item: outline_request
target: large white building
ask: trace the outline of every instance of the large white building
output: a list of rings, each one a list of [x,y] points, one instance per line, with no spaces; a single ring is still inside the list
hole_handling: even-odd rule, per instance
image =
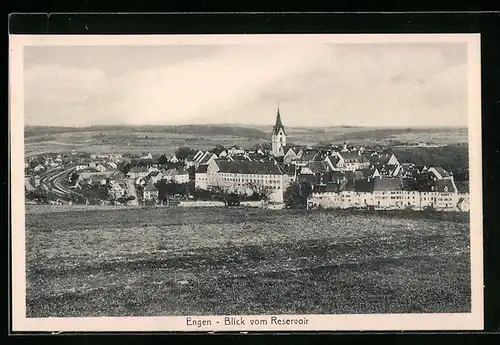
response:
[[[228,161],[222,160],[215,160],[210,162],[206,167],[200,168],[196,172],[195,183],[197,188],[205,189],[220,188],[227,192],[231,192],[250,195],[254,192],[262,192],[269,195],[269,200],[276,202],[283,202],[283,193],[289,183],[288,177],[285,171],[277,164],[273,162]]]

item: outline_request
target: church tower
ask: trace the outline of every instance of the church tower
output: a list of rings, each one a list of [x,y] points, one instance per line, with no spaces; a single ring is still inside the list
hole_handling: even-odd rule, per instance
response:
[[[285,129],[283,125],[281,120],[279,108],[279,104],[278,103],[276,122],[273,128],[272,137],[272,154],[277,157],[283,155],[284,153],[285,152],[280,152],[282,147],[287,145],[286,144],[286,136]]]

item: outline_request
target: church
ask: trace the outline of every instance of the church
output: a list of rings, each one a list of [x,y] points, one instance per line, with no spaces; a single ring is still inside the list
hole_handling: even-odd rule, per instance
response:
[[[286,136],[285,129],[282,123],[278,104],[277,111],[276,122],[273,127],[272,136],[272,154],[276,157],[284,155],[282,149],[286,144]]]

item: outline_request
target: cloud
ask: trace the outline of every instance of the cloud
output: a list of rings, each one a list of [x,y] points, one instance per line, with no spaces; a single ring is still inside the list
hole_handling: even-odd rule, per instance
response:
[[[63,55],[37,60],[32,58],[25,71],[26,122],[32,124],[62,124],[69,125],[126,123],[131,124],[176,124],[197,122],[271,124],[274,120],[275,103],[279,102],[285,124],[302,126],[331,125],[427,125],[451,124],[462,125],[466,123],[467,66],[455,47],[451,55],[443,46],[381,45],[312,45],[304,46],[278,45],[211,47],[204,56],[202,48],[188,49],[187,59],[182,59],[182,49],[177,47],[174,55],[164,61],[148,49],[149,63],[140,68],[121,50],[101,54],[99,59],[89,61],[91,54],[85,60],[73,60],[67,50]],[[163,48],[162,53],[167,55],[168,49]],[[110,67],[115,60],[118,66]]]

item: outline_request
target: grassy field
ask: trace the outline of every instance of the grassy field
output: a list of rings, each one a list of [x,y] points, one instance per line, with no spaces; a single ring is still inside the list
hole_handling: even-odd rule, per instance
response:
[[[336,212],[279,211],[255,209],[187,209],[180,208],[72,211],[45,213],[38,207],[27,210],[26,220],[27,262],[27,317],[72,316],[114,316],[315,313],[388,313],[465,312],[470,311],[469,226],[466,220],[370,214],[361,215]]]
[[[105,153],[109,152],[124,153],[128,152],[141,154],[144,152],[173,154],[179,146],[188,146],[194,149],[209,149],[221,144],[227,147],[236,144],[245,147],[249,147],[269,141],[272,128],[263,126],[253,127],[232,126],[234,127],[192,125],[194,126],[104,127],[72,128],[46,127],[26,127],[25,132],[25,150],[27,155],[48,152],[67,152],[73,150],[97,153]],[[330,127],[328,128],[287,128],[287,140],[291,143],[305,145],[313,145],[321,142],[340,143],[346,140],[351,144],[362,145],[378,144],[382,145],[397,142],[412,144],[427,142],[439,145],[467,143],[467,128],[382,128],[360,127]]]

